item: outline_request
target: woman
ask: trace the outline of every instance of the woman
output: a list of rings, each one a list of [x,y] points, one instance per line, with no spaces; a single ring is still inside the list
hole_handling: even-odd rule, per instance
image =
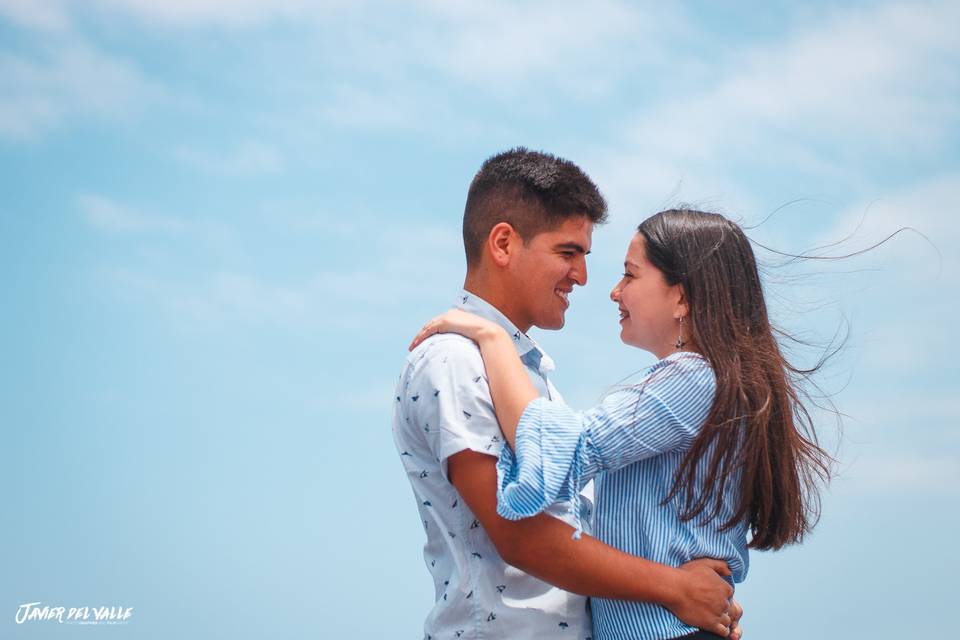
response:
[[[413,344],[436,332],[458,332],[478,342],[500,425],[515,454],[506,449],[499,462],[498,513],[511,520],[536,515],[568,490],[574,495],[589,479],[596,478],[595,536],[626,552],[674,566],[700,556],[726,560],[737,583],[745,579],[749,549],[774,549],[800,541],[816,521],[816,479],[827,479],[829,458],[817,445],[797,384],[803,374],[783,358],[769,322],[756,262],[748,239],[737,225],[718,214],[670,209],[643,221],[628,247],[624,275],[610,294],[620,311],[621,339],[658,357],[641,383],[611,392],[600,405],[582,413],[538,396],[506,332],[497,325],[458,310],[429,321]],[[696,632],[662,607],[647,603],[594,599],[592,605],[595,639],[698,637]]]

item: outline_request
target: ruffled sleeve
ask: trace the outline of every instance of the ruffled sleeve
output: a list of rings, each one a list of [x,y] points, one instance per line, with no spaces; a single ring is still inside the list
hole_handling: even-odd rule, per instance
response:
[[[527,406],[517,426],[515,452],[505,445],[498,460],[498,514],[513,521],[543,512],[556,501],[572,500],[577,538],[581,532],[579,489],[601,471],[611,471],[667,452],[688,449],[707,417],[715,395],[715,379],[711,368],[701,357],[678,356],[657,363],[642,383],[624,388],[608,395],[601,404],[585,412],[574,411],[561,402],[538,398]]]
[[[507,446],[503,447],[498,464],[498,514],[507,519],[515,520],[533,516],[545,510],[552,504],[559,501],[571,500],[576,526],[574,537],[579,538],[582,528],[579,490],[596,474],[597,466],[594,462],[593,450],[581,416],[562,403],[539,398],[532,401],[524,411],[517,428],[516,451]]]

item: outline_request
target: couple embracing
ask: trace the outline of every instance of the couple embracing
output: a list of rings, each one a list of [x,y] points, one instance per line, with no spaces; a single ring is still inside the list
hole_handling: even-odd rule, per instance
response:
[[[520,147],[488,158],[470,184],[462,225],[468,272],[454,309],[428,322],[414,339],[396,390],[394,440],[413,490],[427,539],[423,555],[435,585],[435,604],[425,621],[425,639],[566,638],[603,639],[739,637],[741,608],[731,597],[748,570],[748,549],[775,549],[800,540],[813,524],[811,481],[826,474],[827,455],[804,433],[808,424],[788,363],[781,354],[770,326],[753,251],[741,228],[721,215],[689,210],[667,210],[644,220],[628,243],[623,276],[609,295],[619,309],[621,341],[654,354],[658,360],[638,383],[615,388],[597,406],[581,412],[567,406],[549,378],[555,363],[527,334],[531,328],[561,329],[573,286],[586,284],[592,229],[606,220],[606,202],[594,183],[575,163]]]

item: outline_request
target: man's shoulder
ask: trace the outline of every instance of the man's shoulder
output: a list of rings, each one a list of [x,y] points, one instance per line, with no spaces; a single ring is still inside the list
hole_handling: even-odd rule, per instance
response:
[[[432,336],[416,347],[408,356],[406,362],[408,367],[412,367],[414,371],[435,369],[441,366],[451,366],[482,367],[482,358],[478,345],[473,341],[461,335],[452,333],[445,333]]]

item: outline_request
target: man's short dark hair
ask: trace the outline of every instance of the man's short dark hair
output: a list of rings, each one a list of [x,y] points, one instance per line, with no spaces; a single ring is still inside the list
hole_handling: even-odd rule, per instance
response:
[[[584,216],[595,224],[606,222],[607,208],[606,201],[595,184],[578,166],[567,160],[545,153],[518,147],[489,157],[483,164],[471,183],[468,193],[463,220],[463,237],[468,267],[479,263],[484,244],[492,228],[500,222],[509,222],[526,244],[538,234],[556,228],[569,218]]]

